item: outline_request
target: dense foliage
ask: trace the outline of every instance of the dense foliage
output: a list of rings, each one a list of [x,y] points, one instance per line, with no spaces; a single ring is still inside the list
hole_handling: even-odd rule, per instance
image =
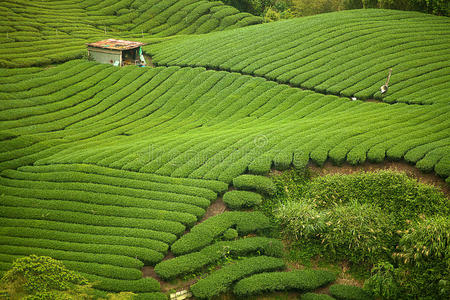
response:
[[[329,175],[313,179],[305,196],[313,201],[315,207],[326,208],[334,207],[337,205],[350,203],[356,200],[360,203],[365,203],[374,205],[380,208],[386,213],[391,214],[393,218],[399,227],[406,226],[405,220],[416,220],[421,214],[429,216],[435,214],[450,215],[450,206],[447,198],[443,195],[441,191],[430,185],[422,184],[418,184],[417,180],[408,176],[404,173],[400,173],[388,171],[379,171],[377,172],[368,172],[351,175]]]
[[[10,69],[0,69],[0,273],[9,270],[13,260],[31,254],[53,256],[94,284],[98,293],[133,291],[141,299],[162,299],[159,282],[153,278],[142,278],[142,265],[153,265],[164,278],[209,274],[193,288],[202,298],[216,295],[254,274],[283,268],[281,242],[252,236],[272,232],[271,209],[278,200],[262,201],[263,212],[227,212],[196,225],[212,202],[229,190],[229,185],[278,197],[288,191],[299,196],[296,202],[279,200],[286,206],[279,223],[308,251],[319,249],[337,259],[343,257],[364,267],[376,262],[366,288],[376,295],[429,295],[442,298],[448,294],[447,265],[436,263],[446,258],[449,207],[439,193],[392,175],[382,180],[366,177],[355,184],[334,178],[309,184],[292,182],[286,187],[263,176],[273,169],[305,168],[311,161],[321,166],[328,160],[338,164],[406,160],[423,171],[434,172],[450,181],[448,94],[449,20],[419,13],[388,10],[356,10],[258,25],[263,19],[214,0],[123,0],[43,1],[7,0],[0,3],[0,66]],[[160,68],[116,67],[73,58],[83,57],[84,43],[112,37],[149,42],[144,50]],[[230,207],[240,208],[260,203],[260,196],[240,190],[224,194]],[[286,1],[266,1],[261,12],[267,20],[280,18]],[[384,96],[378,92],[390,68],[394,68],[389,90]],[[161,262],[170,249],[179,257]],[[387,103],[366,103],[359,101],[374,98]],[[54,64],[45,68],[29,67]]]
[[[449,275],[449,233],[450,219],[448,215],[450,204],[447,198],[435,188],[418,182],[402,173],[387,171],[381,171],[344,175],[331,175],[313,178],[309,181],[295,180],[299,174],[291,172],[291,179],[283,186],[284,175],[281,180],[274,176],[278,189],[278,202],[273,214],[278,221],[285,236],[296,242],[301,247],[309,247],[328,259],[351,261],[360,268],[365,266],[367,273],[373,265],[371,277],[366,281],[366,289],[374,295],[388,299],[409,299],[418,295],[438,298],[448,293],[445,283]],[[296,181],[299,187],[292,189]]]
[[[274,194],[276,189],[273,183],[270,178],[264,176],[250,175],[244,174],[246,175],[241,175],[233,179],[233,186],[238,189],[247,190],[253,190],[259,193],[264,194],[269,196]]]
[[[449,5],[447,1],[443,0],[428,1],[426,0],[245,0],[241,1],[233,0],[224,0],[223,2],[239,9],[239,10],[249,12],[256,15],[264,15],[267,20],[268,11],[274,10],[279,16],[284,17],[305,16],[342,10],[347,9],[372,8],[382,8],[404,10],[410,10],[419,11],[432,14],[449,16]]]
[[[326,294],[307,293],[306,293],[302,295],[300,299],[303,300],[331,300],[336,299]]]
[[[336,275],[328,271],[320,270],[295,270],[297,271],[283,272],[270,272],[257,274],[241,280],[236,284],[233,290],[234,294],[244,297],[246,296],[255,295],[277,291],[293,290],[302,291],[306,291],[313,290],[332,282],[336,279]]]
[[[184,235],[174,243],[171,245],[171,251],[176,255],[186,254],[200,249],[212,243],[216,239],[223,235],[229,228],[235,228],[241,236],[249,233],[258,232],[263,232],[271,227],[270,220],[263,214],[259,212],[239,212],[227,212],[214,216],[195,226],[190,231],[190,232]]]
[[[233,283],[245,277],[247,277],[253,274],[281,269],[285,266],[283,260],[279,258],[263,256],[256,256],[258,257],[247,258],[224,266],[207,277],[198,281],[198,282],[191,286],[191,290],[194,296],[201,299],[216,296],[228,290]]]
[[[87,279],[74,272],[67,269],[62,263],[47,256],[41,256],[31,255],[26,257],[20,258],[14,261],[12,268],[5,273],[1,280],[2,284],[5,284],[18,290],[22,289],[26,294],[33,295],[37,297],[45,295],[57,291],[73,291],[71,292],[81,291],[83,287],[88,285]]]
[[[331,286],[330,285],[329,291],[331,295],[335,298],[339,300],[368,300],[373,299],[366,291],[359,287],[355,286],[345,285],[339,284],[335,284]]]
[[[280,240],[260,237],[252,237],[228,242],[222,241],[206,247],[197,252],[192,253],[179,256],[175,258],[163,261],[155,266],[155,272],[162,278],[166,280],[171,279],[192,273],[208,266],[219,262],[222,260],[227,260],[243,256],[261,254],[269,256],[278,257],[282,257],[283,246]]]
[[[233,209],[250,208],[258,205],[261,203],[262,199],[261,195],[253,192],[245,191],[239,191],[233,190],[235,191],[231,191],[224,194],[223,199],[224,203],[230,208]]]

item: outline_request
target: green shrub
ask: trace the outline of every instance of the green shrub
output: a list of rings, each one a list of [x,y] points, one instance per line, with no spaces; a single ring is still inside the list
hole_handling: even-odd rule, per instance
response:
[[[316,289],[333,281],[336,280],[336,275],[328,271],[318,270],[295,270],[297,271],[263,273],[257,274],[243,279],[236,284],[233,290],[234,294],[241,296],[247,296],[273,292],[276,291],[288,291],[293,289],[300,291],[308,291]]]
[[[285,265],[282,259],[264,256],[259,256],[240,260],[235,263],[223,266],[222,268],[214,272],[204,279],[199,280],[198,282],[191,286],[191,290],[194,296],[198,298],[210,298],[228,290],[231,285],[236,281],[240,280],[240,279],[253,274],[266,271],[270,271],[283,268]]]
[[[6,228],[18,227],[29,228],[25,231],[21,231],[24,236],[28,232],[44,236],[50,235],[50,231],[58,240],[72,241],[76,241],[78,234],[82,234],[84,241],[88,241],[89,243],[108,244],[149,248],[161,252],[166,252],[169,244],[173,243],[177,238],[174,234],[158,231],[132,228],[109,226],[94,226],[82,224],[60,222],[32,219],[26,219],[0,218],[0,225]],[[96,237],[96,240],[90,239],[90,237]],[[108,243],[103,242],[108,239]],[[74,235],[69,234],[74,232]]]
[[[448,280],[450,273],[450,218],[447,216],[435,216],[413,224],[410,229],[404,231],[402,236],[399,241],[398,252],[393,254],[399,263],[397,273],[397,281],[399,281],[404,293],[426,297],[431,296],[437,298],[442,297],[442,293],[449,293],[443,289],[438,284],[443,280]]]
[[[432,262],[446,262],[449,269],[450,267],[450,216],[436,216],[417,222],[415,222],[412,227],[404,232],[399,242],[399,251],[395,256],[402,260],[406,264],[410,264],[418,266]]]
[[[387,258],[393,247],[393,236],[394,228],[388,216],[386,216],[380,208],[365,204],[361,205],[356,203],[337,207],[327,211],[326,222],[327,229],[320,235],[323,247],[338,257],[346,258],[352,262],[357,263],[367,262],[372,263],[377,261],[381,258]]]
[[[297,241],[303,239],[320,242],[321,246],[326,250],[328,254],[337,258],[345,258],[355,263],[366,262],[376,262],[380,257],[387,258],[393,249],[395,228],[388,216],[385,215],[380,208],[372,205],[355,203],[337,206],[333,208],[319,210],[315,208],[313,203],[308,202],[304,199],[299,202],[289,201],[279,206],[274,213],[275,217],[281,225],[284,234],[292,240]]]
[[[437,188],[424,184],[418,183],[417,180],[410,178],[404,173],[389,171],[379,171],[377,172],[366,172],[349,175],[329,175],[314,178],[309,187],[309,191],[306,196],[313,200],[315,204],[321,207],[331,207],[335,205],[350,202],[356,199],[359,203],[369,203],[380,207],[385,212],[392,214],[395,218],[397,225],[404,226],[407,219],[411,220],[416,219],[418,215],[422,214],[431,215],[438,213],[444,215],[450,214],[450,204],[444,195]]]
[[[366,300],[373,299],[373,297],[361,288],[356,286],[343,285],[339,284],[335,284],[329,287],[330,295],[339,300]]]
[[[283,252],[283,245],[280,240],[260,237],[252,237],[230,241],[222,241],[206,247],[200,251],[176,257],[172,259],[162,261],[155,266],[155,272],[163,279],[168,280],[198,271],[207,266],[218,262],[222,259],[255,254],[263,254],[268,256],[281,257]]]
[[[164,254],[167,252],[169,242],[165,243],[157,240],[153,240],[149,238],[136,238],[124,236],[116,236],[106,233],[112,233],[110,232],[102,232],[100,229],[97,234],[80,233],[72,232],[67,232],[63,229],[71,229],[80,230],[75,226],[69,226],[74,224],[68,224],[67,228],[63,226],[53,229],[59,229],[57,230],[49,230],[39,228],[33,228],[33,225],[49,225],[48,229],[50,229],[53,224],[34,222],[16,222],[13,220],[6,220],[0,217],[0,236],[26,237],[31,238],[38,236],[42,239],[58,240],[68,242],[75,242],[87,244],[98,244],[109,245],[109,247],[116,245],[131,247],[148,248]],[[86,233],[91,228],[84,226]],[[23,227],[23,225],[27,225],[31,227]],[[55,258],[53,255],[47,255]]]
[[[156,292],[152,293],[140,293],[133,297],[134,300],[167,300],[168,298],[166,294],[159,292]]]
[[[231,191],[226,193],[225,193],[223,197],[223,200],[228,207],[232,209],[250,208],[258,205],[262,202],[262,198],[259,194],[251,192],[245,191]]]
[[[120,255],[114,255],[102,253],[101,254],[84,252],[64,251],[46,248],[26,247],[7,245],[0,245],[0,253],[22,256],[33,254],[41,256],[48,256],[60,260],[64,262],[65,260],[74,261],[97,263],[105,264],[129,268],[141,269],[144,264],[136,258]]]
[[[276,188],[274,184],[270,178],[262,176],[254,175],[241,175],[233,179],[233,184],[237,189],[248,190],[253,190],[259,193],[271,196],[275,194]]]
[[[222,237],[225,240],[233,240],[237,238],[239,234],[238,231],[232,228],[228,228],[224,233]]]
[[[239,234],[244,235],[253,232],[266,230],[272,226],[269,219],[260,212],[225,212],[225,213],[212,217],[193,227],[189,233],[183,236],[178,240],[172,244],[171,249],[175,255],[180,255],[192,252],[200,249],[212,243],[214,239],[220,237],[228,228],[235,227]]]
[[[303,294],[300,299],[303,300],[331,300],[336,299],[330,296],[325,294],[307,293],[305,294]]]
[[[56,260],[46,256],[42,256],[30,255],[16,260],[14,261],[10,270],[5,273],[1,280],[3,284],[7,284],[12,287],[16,286],[24,289],[24,291],[30,294],[36,294],[48,292],[55,290],[59,291],[72,290],[80,286],[87,285],[88,283],[87,279],[76,273],[67,269],[62,262]]]
[[[315,208],[313,204],[301,198],[299,201],[288,201],[278,206],[274,212],[274,216],[280,222],[284,234],[294,240],[298,240],[304,238],[310,238],[314,239],[324,232],[326,225],[325,226],[326,218],[325,220],[326,215],[322,212]]]
[[[152,278],[143,278],[136,280],[124,280],[108,278],[91,274],[79,273],[88,279],[93,283],[93,287],[100,290],[115,292],[130,291],[136,293],[141,293],[160,292],[160,283],[156,279]]]
[[[386,262],[382,262],[377,264],[372,268],[371,273],[371,277],[365,281],[364,285],[364,289],[368,291],[375,296],[384,299],[398,299],[400,291],[398,284],[394,267],[392,264]]]
[[[90,244],[79,242],[80,243],[70,242],[64,242],[56,240],[47,239],[29,238],[2,236],[2,241],[6,245],[2,247],[12,247],[17,246],[42,248],[75,252],[85,252],[101,254],[112,254],[136,258],[147,264],[152,265],[158,263],[163,259],[164,255],[161,253],[151,249],[136,247],[117,245]]]

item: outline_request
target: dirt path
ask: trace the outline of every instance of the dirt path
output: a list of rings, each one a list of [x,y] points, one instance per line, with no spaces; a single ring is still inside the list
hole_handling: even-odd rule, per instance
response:
[[[186,289],[190,289],[188,288],[197,281],[197,278],[193,278],[188,280],[180,280],[180,279],[169,282],[163,280],[157,275],[152,266],[144,266],[142,269],[142,277],[151,277],[159,281],[161,288],[161,292],[165,293],[172,289],[179,291]],[[221,196],[220,196],[208,207],[205,214],[202,218],[197,224],[202,222],[209,218],[222,213],[227,210],[227,208]],[[165,258],[163,260],[174,258],[174,255],[169,251]],[[184,232],[187,233],[188,231]]]
[[[408,175],[415,178],[420,182],[436,186],[438,188],[448,197],[450,196],[450,189],[448,184],[439,176],[433,173],[424,173],[415,167],[405,162],[391,162],[387,161],[382,163],[369,163],[367,162],[361,165],[354,166],[347,163],[340,166],[333,165],[331,162],[326,162],[322,168],[312,163],[309,166],[310,170],[321,176],[329,174],[351,174],[356,172],[365,171],[390,170],[395,171],[403,171]]]

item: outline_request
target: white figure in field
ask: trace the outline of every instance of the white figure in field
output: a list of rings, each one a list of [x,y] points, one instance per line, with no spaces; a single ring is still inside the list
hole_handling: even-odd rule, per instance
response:
[[[388,90],[388,85],[391,75],[392,71],[392,67],[389,71],[389,72],[386,83],[382,86],[381,86],[380,90],[382,95],[386,93]]]

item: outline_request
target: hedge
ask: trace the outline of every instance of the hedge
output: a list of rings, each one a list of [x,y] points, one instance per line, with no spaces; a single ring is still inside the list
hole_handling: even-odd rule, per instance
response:
[[[250,208],[258,205],[262,202],[262,198],[259,194],[251,192],[245,191],[231,191],[226,193],[225,193],[223,197],[223,200],[228,207],[232,209]]]
[[[343,285],[339,284],[335,284],[329,287],[330,295],[339,300],[365,300],[374,299],[371,295],[361,288],[356,286]]]
[[[229,228],[223,233],[222,238],[224,240],[235,240],[239,235],[238,231],[232,228]]]
[[[194,296],[198,298],[210,298],[228,290],[233,283],[247,276],[257,273],[279,269],[282,269],[285,265],[282,259],[278,258],[263,256],[259,256],[241,260],[231,264],[223,266],[222,268],[214,272],[204,279],[201,279],[190,288]]]
[[[163,220],[142,219],[94,215],[91,213],[86,213],[74,212],[40,208],[16,207],[3,206],[2,209],[6,217],[11,218],[36,219],[54,221],[61,221],[79,224],[109,226],[125,227],[145,229],[168,232],[177,235],[179,235],[184,232],[185,228],[182,224],[176,222]]]
[[[133,189],[163,192],[201,197],[210,200],[215,200],[217,196],[212,190],[199,187],[168,183],[156,182],[152,182],[127,178],[101,175],[90,173],[63,171],[54,171],[50,173],[21,172],[13,170],[7,170],[2,173],[3,176],[16,179],[56,182],[62,182],[66,183],[73,182],[85,183],[84,186],[89,187],[91,183],[96,183],[100,185],[105,185],[117,187],[121,187],[126,191],[129,189]]]
[[[233,293],[239,296],[247,296],[273,292],[276,291],[286,291],[294,289],[300,291],[308,291],[313,290],[336,280],[336,274],[328,271],[320,270],[295,270],[297,271],[283,272],[261,273],[243,279],[236,284],[233,290]]]
[[[141,220],[144,222],[157,222],[157,220],[167,224],[178,224],[176,226],[183,224],[191,226],[198,220],[194,215],[188,213],[167,211],[166,210],[127,206],[119,206],[104,204],[102,205],[79,202],[75,201],[49,200],[45,200],[5,195],[3,198],[4,206],[35,207],[51,210],[59,210],[67,212],[80,213],[90,213],[95,212],[98,216],[135,219],[137,221]],[[12,191],[8,188],[5,188],[6,191]]]
[[[142,239],[119,236],[92,234],[84,234],[60,231],[26,227],[18,227],[20,226],[12,227],[2,226],[0,229],[0,235],[20,237],[35,237],[39,236],[40,238],[71,242],[80,242],[88,244],[118,245],[145,248],[151,249],[164,254],[168,251],[168,243],[164,243],[156,240],[148,239]],[[2,224],[2,220],[0,220],[0,224]]]
[[[160,292],[160,283],[156,279],[150,278],[143,278],[135,280],[125,280],[113,279],[95,275],[79,272],[82,276],[86,277],[89,281],[93,283],[93,287],[97,289],[113,292],[118,292],[129,291],[135,293],[141,293]]]
[[[169,297],[165,294],[160,292],[156,292],[152,293],[140,293],[133,297],[133,299],[138,300],[167,300],[168,298]]]
[[[307,293],[306,293],[301,296],[300,300],[333,300],[336,299],[326,294]]]
[[[163,259],[164,255],[161,253],[151,249],[136,247],[117,245],[111,246],[113,245],[92,244],[69,242],[64,242],[55,240],[35,238],[22,238],[18,237],[2,236],[0,243],[4,245],[29,247],[44,248],[67,251],[84,252],[102,254],[112,254],[133,257],[138,259],[147,264],[152,265],[158,263]]]
[[[279,240],[260,237],[253,237],[230,241],[226,241],[218,242],[212,245],[208,246],[197,252],[191,253],[176,257],[172,259],[162,261],[155,266],[155,271],[159,276],[165,280],[168,280],[198,271],[207,266],[213,264],[226,257],[244,256],[254,254],[263,254],[268,256],[281,257],[283,250],[283,245]]]
[[[64,251],[46,248],[42,248],[23,246],[0,245],[0,253],[4,254],[8,253],[12,255],[26,256],[31,254],[35,254],[41,256],[48,256],[60,260],[64,260],[99,263],[129,268],[141,269],[144,265],[144,264],[136,258],[123,255],[108,254],[102,253],[93,253],[73,251]]]
[[[270,220],[260,212],[226,212],[210,218],[192,228],[191,231],[172,244],[171,251],[176,255],[180,255],[192,252],[200,249],[212,243],[214,239],[220,236],[228,229],[234,226],[241,236],[252,232],[262,231],[271,227]]]
[[[242,175],[233,179],[233,185],[238,189],[249,190],[253,190],[259,193],[271,196],[276,192],[276,187],[270,178],[262,176],[252,175]]]
[[[90,235],[96,238],[96,243],[102,243],[103,239],[107,239],[109,244],[115,244],[120,245],[142,247],[157,250],[162,249],[158,247],[164,247],[160,242],[164,244],[171,244],[177,239],[176,235],[169,233],[144,229],[109,226],[96,226],[80,224],[43,220],[4,218],[0,217],[0,225],[4,227],[21,227],[30,228],[26,231],[32,232],[34,228],[42,230],[61,231],[62,236],[65,232],[70,233],[81,234]],[[58,237],[58,232],[54,234]],[[156,240],[157,243],[153,245]]]

